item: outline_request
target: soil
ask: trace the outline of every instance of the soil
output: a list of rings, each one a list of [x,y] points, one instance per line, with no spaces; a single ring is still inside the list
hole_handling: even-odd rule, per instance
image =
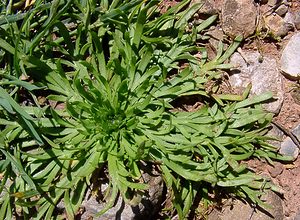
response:
[[[296,215],[300,213],[300,205],[299,201],[300,193],[300,156],[292,163],[288,164],[283,164],[276,161],[273,166],[269,164],[257,160],[253,160],[252,163],[256,165],[256,172],[263,173],[271,177],[273,182],[284,190],[283,197],[283,204],[284,220],[290,220],[295,219]],[[283,77],[284,87],[283,87],[285,95],[283,105],[278,115],[275,116],[273,120],[281,125],[289,131],[300,124],[300,91],[299,82],[292,81],[285,77]],[[281,42],[267,41],[261,41],[261,50],[262,54],[267,54],[272,56],[279,61],[282,50],[294,33],[295,32],[290,32],[287,36],[283,38]],[[296,1],[292,1],[291,7],[291,11],[299,11],[300,7],[300,3]]]

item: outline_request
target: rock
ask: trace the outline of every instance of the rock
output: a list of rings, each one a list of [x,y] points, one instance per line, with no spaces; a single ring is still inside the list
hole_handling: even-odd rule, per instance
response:
[[[276,10],[275,12],[280,16],[282,17],[288,12],[288,8],[289,8],[287,5],[283,4],[281,4]]]
[[[300,210],[295,217],[294,220],[300,220]]]
[[[136,214],[135,219],[152,219],[156,215],[159,210],[161,206],[163,190],[163,180],[161,176],[159,175],[155,176],[147,174],[149,173],[143,173],[143,178],[147,184],[149,184],[150,187],[147,196],[142,197],[141,203],[138,206],[134,207],[134,210],[139,210],[139,213],[134,213]]]
[[[129,220],[134,219],[135,215],[130,206],[124,203],[123,198],[119,197],[114,207],[112,208],[102,215],[98,217],[94,216],[103,209],[105,204],[102,204],[98,202],[94,196],[91,196],[89,199],[85,200],[82,204],[83,207],[85,207],[85,211],[81,217],[81,219],[89,219],[91,218],[95,220],[116,219],[120,219]]]
[[[281,163],[277,162],[275,162],[273,166],[269,166],[268,169],[269,174],[270,172],[271,177],[275,178],[283,172],[283,165]]]
[[[136,197],[138,202],[140,200],[137,205],[131,204],[126,204],[120,195],[119,196],[115,204],[116,205],[99,217],[94,216],[99,212],[105,207],[105,203],[99,203],[95,197],[91,193],[87,193],[87,195],[82,204],[83,209],[86,211],[82,214],[81,219],[88,219],[92,217],[95,220],[118,219],[126,220],[139,219],[152,219],[156,215],[159,210],[161,204],[163,189],[163,182],[161,176],[154,176],[144,172],[143,177],[146,183],[148,183],[150,187],[147,196],[137,195]],[[106,184],[101,190],[103,191],[107,186]]]
[[[300,141],[300,124],[294,128],[291,132],[296,136],[299,141]]]
[[[204,15],[211,15],[218,14],[219,11],[218,2],[217,0],[204,0],[206,1],[200,0],[192,0],[190,4],[192,4],[201,2],[205,3],[203,5],[198,12],[198,14],[201,18]]]
[[[281,37],[286,36],[288,33],[288,31],[293,29],[293,26],[287,23],[285,23],[283,18],[276,14],[272,14],[264,18],[266,28],[268,29],[269,35],[275,38],[275,39]]]
[[[268,5],[272,7],[277,5],[278,4],[280,0],[268,0]]]
[[[222,20],[221,18],[222,28],[224,32],[224,33],[232,38],[237,37],[235,36],[241,35],[245,38],[249,37],[251,35],[255,32],[256,26],[257,11],[255,6],[252,1],[246,0],[224,0],[223,4],[222,5]]]
[[[272,137],[277,139],[279,140],[268,140],[268,143],[274,146],[279,150],[283,139],[284,138],[284,134],[280,129],[275,126],[274,125],[270,131],[268,131],[267,136]]]
[[[5,183],[4,188],[5,189],[10,189],[11,186],[14,182],[10,179],[8,178]],[[2,198],[9,193],[9,192],[5,190],[2,190],[1,194],[0,192],[0,201],[2,201]],[[0,182],[3,183],[2,181],[3,179],[4,173],[0,173]]]
[[[293,37],[292,36],[288,43],[284,49],[282,53],[281,60],[281,70],[291,78],[295,79],[300,78],[300,33],[296,33]]]
[[[291,95],[295,103],[295,104],[300,105],[300,87],[294,87],[296,88],[292,88],[292,90],[290,92]]]
[[[209,41],[208,39],[210,46],[214,47],[212,48],[216,54],[217,49],[218,51],[219,42],[224,40],[224,36],[223,36],[224,34],[222,30],[219,26],[215,26],[217,27],[212,28],[207,31],[205,35],[209,36]],[[227,46],[225,45],[224,45],[225,47]],[[226,48],[223,49],[226,50]]]
[[[260,62],[260,55],[258,52],[244,51],[243,54],[244,58],[237,52],[233,54],[230,61],[234,66],[239,66],[239,73],[232,72],[229,80],[233,88],[240,89],[241,93],[245,87],[250,83],[252,83],[252,94],[258,95],[263,93],[267,91],[272,91],[273,95],[276,100],[272,102],[263,105],[265,109],[276,114],[280,111],[283,101],[284,96],[282,76],[278,71],[276,67],[276,60],[273,58],[268,56],[264,56],[263,60],[264,61]],[[243,59],[246,58],[247,62]]]
[[[300,30],[300,12],[296,12],[298,13],[295,13],[294,22],[294,24],[297,30]]]
[[[285,138],[281,145],[281,147],[279,151],[280,154],[287,156],[292,156],[295,160],[298,157],[299,151],[298,147],[296,145],[291,139],[292,138],[288,137],[286,138]]]
[[[285,23],[286,23],[293,26],[293,28],[298,29],[296,30],[300,30],[300,11],[298,12],[287,12],[284,18]]]
[[[291,6],[292,4],[292,2],[291,1],[293,0],[281,0],[281,4],[286,4],[284,5]]]
[[[250,219],[251,214],[252,215],[251,219],[256,220],[282,220],[284,216],[283,213],[283,209],[282,202],[279,196],[273,192],[269,191],[266,195],[262,196],[262,200],[264,200],[267,204],[271,205],[272,208],[265,210],[258,208],[253,211],[253,208],[248,204],[239,200],[234,201],[232,205],[224,206],[221,211],[214,210],[209,214],[207,219],[210,220],[233,220]]]
[[[295,14],[291,12],[287,12],[284,17],[284,22],[287,24],[291,26],[293,26],[294,29],[295,27],[294,23],[295,19]]]

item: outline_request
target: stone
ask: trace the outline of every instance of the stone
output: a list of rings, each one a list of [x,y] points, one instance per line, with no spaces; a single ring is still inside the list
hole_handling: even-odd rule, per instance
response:
[[[141,201],[139,205],[135,207],[134,206],[134,210],[139,210],[139,213],[136,212],[135,219],[153,219],[153,218],[158,212],[161,206],[163,190],[163,181],[162,177],[158,174],[154,176],[154,175],[148,173],[144,173],[143,176],[144,181],[150,186],[146,196],[143,196]]]
[[[296,13],[295,12],[294,23],[294,24],[297,30],[300,30],[300,11]]]
[[[284,19],[277,14],[273,14],[266,16],[264,19],[265,25],[268,31],[269,35],[276,39],[287,35],[289,31],[293,29],[293,26],[287,23],[285,23]]]
[[[13,183],[13,181],[12,181],[8,178],[5,183],[4,188],[9,189]],[[0,195],[0,202],[1,200],[8,192],[6,190],[2,190],[1,194]],[[0,173],[0,183],[2,183],[2,178],[3,180],[4,173]]]
[[[83,209],[85,210],[80,219],[89,219],[91,218],[95,220],[118,219],[126,220],[141,219],[152,219],[156,215],[159,210],[162,201],[163,186],[163,182],[162,177],[158,175],[157,176],[151,175],[153,174],[144,173],[143,176],[144,181],[150,186],[148,192],[144,195],[138,195],[132,200],[136,200],[136,202],[132,202],[132,204],[126,204],[120,195],[119,195],[115,204],[112,208],[99,217],[94,216],[101,211],[105,207],[106,203],[102,203],[98,201],[96,197],[92,195],[89,190],[82,204]],[[105,190],[108,186],[107,184],[101,187],[101,191]]]
[[[283,164],[279,163],[280,162],[275,162],[274,165],[268,167],[268,171],[271,176],[271,177],[275,178],[280,175],[283,171]]]
[[[295,217],[294,220],[300,220],[300,210]]]
[[[191,4],[202,2],[204,3],[202,7],[199,9],[198,14],[201,18],[202,16],[203,15],[211,15],[218,14],[219,10],[218,9],[218,0],[208,0],[202,1],[204,0],[192,0],[190,4],[193,5]]]
[[[214,52],[216,52],[218,50],[219,42],[224,40],[224,36],[223,36],[224,34],[222,30],[219,26],[217,26],[213,28],[208,30],[205,35],[209,36],[209,40],[208,40],[210,45],[213,47]],[[226,50],[226,48],[223,49]],[[225,44],[224,46],[226,46]]]
[[[281,0],[281,4],[288,5],[286,6],[291,6],[292,4],[291,0]]]
[[[271,208],[266,210],[259,208],[253,210],[253,208],[247,203],[240,200],[235,200],[231,205],[223,206],[222,210],[220,211],[214,210],[209,214],[207,219],[210,220],[233,220],[250,219],[250,215],[252,220],[282,220],[284,216],[283,213],[282,199],[275,193],[270,191],[268,193],[262,196],[262,200],[264,201],[271,206]]]
[[[295,103],[296,104],[300,106],[300,85],[299,87],[295,86],[290,92],[291,96],[292,96],[293,100]]]
[[[296,136],[299,141],[300,141],[300,123],[299,125],[294,128],[293,128],[291,132]]]
[[[273,125],[271,130],[269,132],[268,130],[267,136],[270,137],[278,139],[276,140],[268,140],[268,143],[274,146],[279,150],[283,139],[284,139],[284,133],[277,127]]]
[[[256,25],[257,11],[253,1],[245,0],[224,0],[223,4],[222,5],[222,10],[221,14],[222,14],[221,22],[224,33],[232,38],[237,37],[235,36],[241,35],[245,38],[249,37],[251,35],[255,32],[256,28]]]
[[[277,69],[277,64],[275,58],[265,55],[261,63],[259,52],[243,51],[243,58],[240,53],[234,53],[231,58],[230,61],[233,65],[238,67],[238,70],[231,71],[229,81],[232,87],[241,92],[244,90],[249,83],[252,83],[251,95],[258,95],[268,91],[272,91],[275,100],[269,103],[266,103],[263,105],[266,110],[276,114],[279,112],[283,103],[284,96],[282,76]],[[245,58],[247,61],[246,63]]]
[[[280,69],[289,77],[293,79],[299,79],[300,77],[300,33],[296,33],[295,35],[291,37],[284,49],[281,56],[280,65]]]
[[[275,11],[279,16],[283,17],[288,11],[289,7],[287,5],[283,4],[281,4]]]
[[[81,219],[89,219],[91,218],[95,220],[115,219],[119,219],[130,220],[134,219],[135,215],[130,206],[130,205],[125,204],[125,203],[121,197],[119,196],[115,206],[102,215],[98,217],[96,217],[97,213],[98,213],[103,209],[105,204],[99,203],[95,197],[91,195],[91,197],[84,201],[82,204],[85,210],[81,217]]]
[[[285,15],[284,18],[284,22],[289,25],[293,26],[294,29],[295,27],[294,23],[295,19],[295,14],[291,12],[288,11]]]
[[[285,138],[281,145],[279,152],[281,154],[287,156],[291,156],[295,159],[297,159],[299,152],[299,150],[295,143],[294,143],[290,137],[286,137],[288,138]]]
[[[272,7],[277,5],[278,4],[280,0],[268,0],[268,5]]]

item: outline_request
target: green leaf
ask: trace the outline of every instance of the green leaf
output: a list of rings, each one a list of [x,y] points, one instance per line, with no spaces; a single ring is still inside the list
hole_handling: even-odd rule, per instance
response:
[[[17,79],[16,77],[8,75],[0,74],[1,75],[6,78],[9,79],[10,79],[10,81],[2,82],[1,81],[1,85],[6,85],[4,84],[13,85],[22,86],[24,88],[30,91],[46,88],[44,87],[39,87],[31,83]]]
[[[10,196],[15,197],[19,199],[25,199],[40,195],[40,193],[36,190],[28,190],[30,191],[19,192],[15,192],[17,193],[10,194]]]
[[[184,27],[185,27],[185,26],[195,13],[202,7],[204,3],[200,2],[202,3],[195,3],[190,7],[186,10],[184,12],[177,22],[175,23],[175,27],[176,29],[180,29]]]
[[[263,102],[269,100],[273,97],[272,92],[268,92],[264,93],[258,96],[255,96],[251,98],[249,98],[243,101],[238,103],[235,105],[235,109],[243,108],[251,105]]]
[[[235,38],[234,41],[229,47],[226,51],[218,60],[219,63],[223,63],[225,61],[233,54],[240,44],[242,42],[243,38],[240,36],[239,36]]]
[[[147,13],[148,7],[145,7],[144,9],[139,12],[137,19],[136,26],[133,39],[133,44],[137,47],[135,48],[139,48],[140,41],[143,33],[144,23],[145,25]]]
[[[262,113],[260,113],[252,115],[248,114],[250,115],[242,115],[245,117],[242,117],[236,120],[230,125],[229,124],[229,128],[237,128],[242,127],[246,125],[250,124],[259,120],[266,117],[267,114],[264,112]]]
[[[243,185],[246,185],[250,183],[254,180],[256,179],[254,177],[250,178],[252,177],[245,177],[241,176],[234,179],[230,179],[228,180],[218,181],[217,184],[218,186],[227,187],[231,187]]]
[[[214,22],[215,22],[215,21],[218,17],[218,15],[213,15],[209,17],[209,18],[202,22],[196,27],[197,33],[201,32],[203,30],[208,27]]]
[[[60,21],[59,21],[54,24],[59,30],[59,34],[61,34],[64,39],[64,41],[66,44],[68,48],[69,54],[72,55],[74,54],[74,47],[68,30],[64,24]]]
[[[70,197],[69,193],[70,195],[69,189],[67,189],[66,191],[65,189],[64,198],[64,205],[66,209],[67,215],[69,219],[74,219],[74,211],[71,205]]]
[[[1,38],[0,39],[0,47],[7,51],[13,55],[15,52],[15,48],[8,43],[4,40]]]
[[[184,168],[184,164],[180,165],[179,164],[165,158],[163,158],[163,161],[166,165],[167,166],[181,176],[188,180],[196,181],[200,181],[204,179],[204,177],[205,176],[201,175],[201,172],[197,172],[190,170],[186,168]]]
[[[5,155],[7,160],[9,160],[12,165],[16,167],[23,179],[27,182],[30,187],[34,190],[36,189],[36,186],[30,175],[31,174],[27,174],[22,165],[15,157],[8,152],[2,149],[0,149],[1,152]]]

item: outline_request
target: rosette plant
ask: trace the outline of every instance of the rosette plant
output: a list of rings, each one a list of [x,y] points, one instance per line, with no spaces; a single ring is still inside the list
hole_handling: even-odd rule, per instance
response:
[[[0,39],[1,57],[0,118],[1,123],[0,150],[0,193],[0,219],[11,219],[14,215],[26,218],[49,219],[57,215],[56,206],[63,201],[68,219],[74,219],[91,183],[92,175],[101,175],[105,169],[109,181],[107,205],[100,214],[112,207],[119,193],[126,202],[132,202],[134,195],[148,191],[148,185],[143,179],[143,165],[156,165],[169,191],[178,214],[181,219],[187,216],[197,195],[208,202],[208,186],[213,188],[224,187],[236,195],[250,200],[261,205],[259,197],[263,189],[279,190],[261,177],[251,172],[241,161],[253,157],[272,159],[290,159],[278,156],[276,148],[267,143],[268,137],[264,136],[273,114],[264,111],[260,103],[273,97],[269,93],[247,100],[248,89],[242,97],[207,92],[206,85],[221,77],[221,69],[227,69],[232,66],[225,62],[238,46],[242,38],[237,38],[225,52],[222,42],[215,58],[209,61],[205,47],[200,43],[206,40],[205,29],[217,20],[217,16],[211,16],[198,25],[188,28],[188,23],[202,5],[198,4],[189,5],[189,1],[185,0],[161,14],[161,1],[56,0],[47,2],[37,0],[22,11],[9,2],[10,12],[1,14],[0,21],[2,34]],[[213,101],[190,113],[174,107],[174,103],[178,98],[191,96],[204,97]],[[238,102],[229,101],[238,98]]]

